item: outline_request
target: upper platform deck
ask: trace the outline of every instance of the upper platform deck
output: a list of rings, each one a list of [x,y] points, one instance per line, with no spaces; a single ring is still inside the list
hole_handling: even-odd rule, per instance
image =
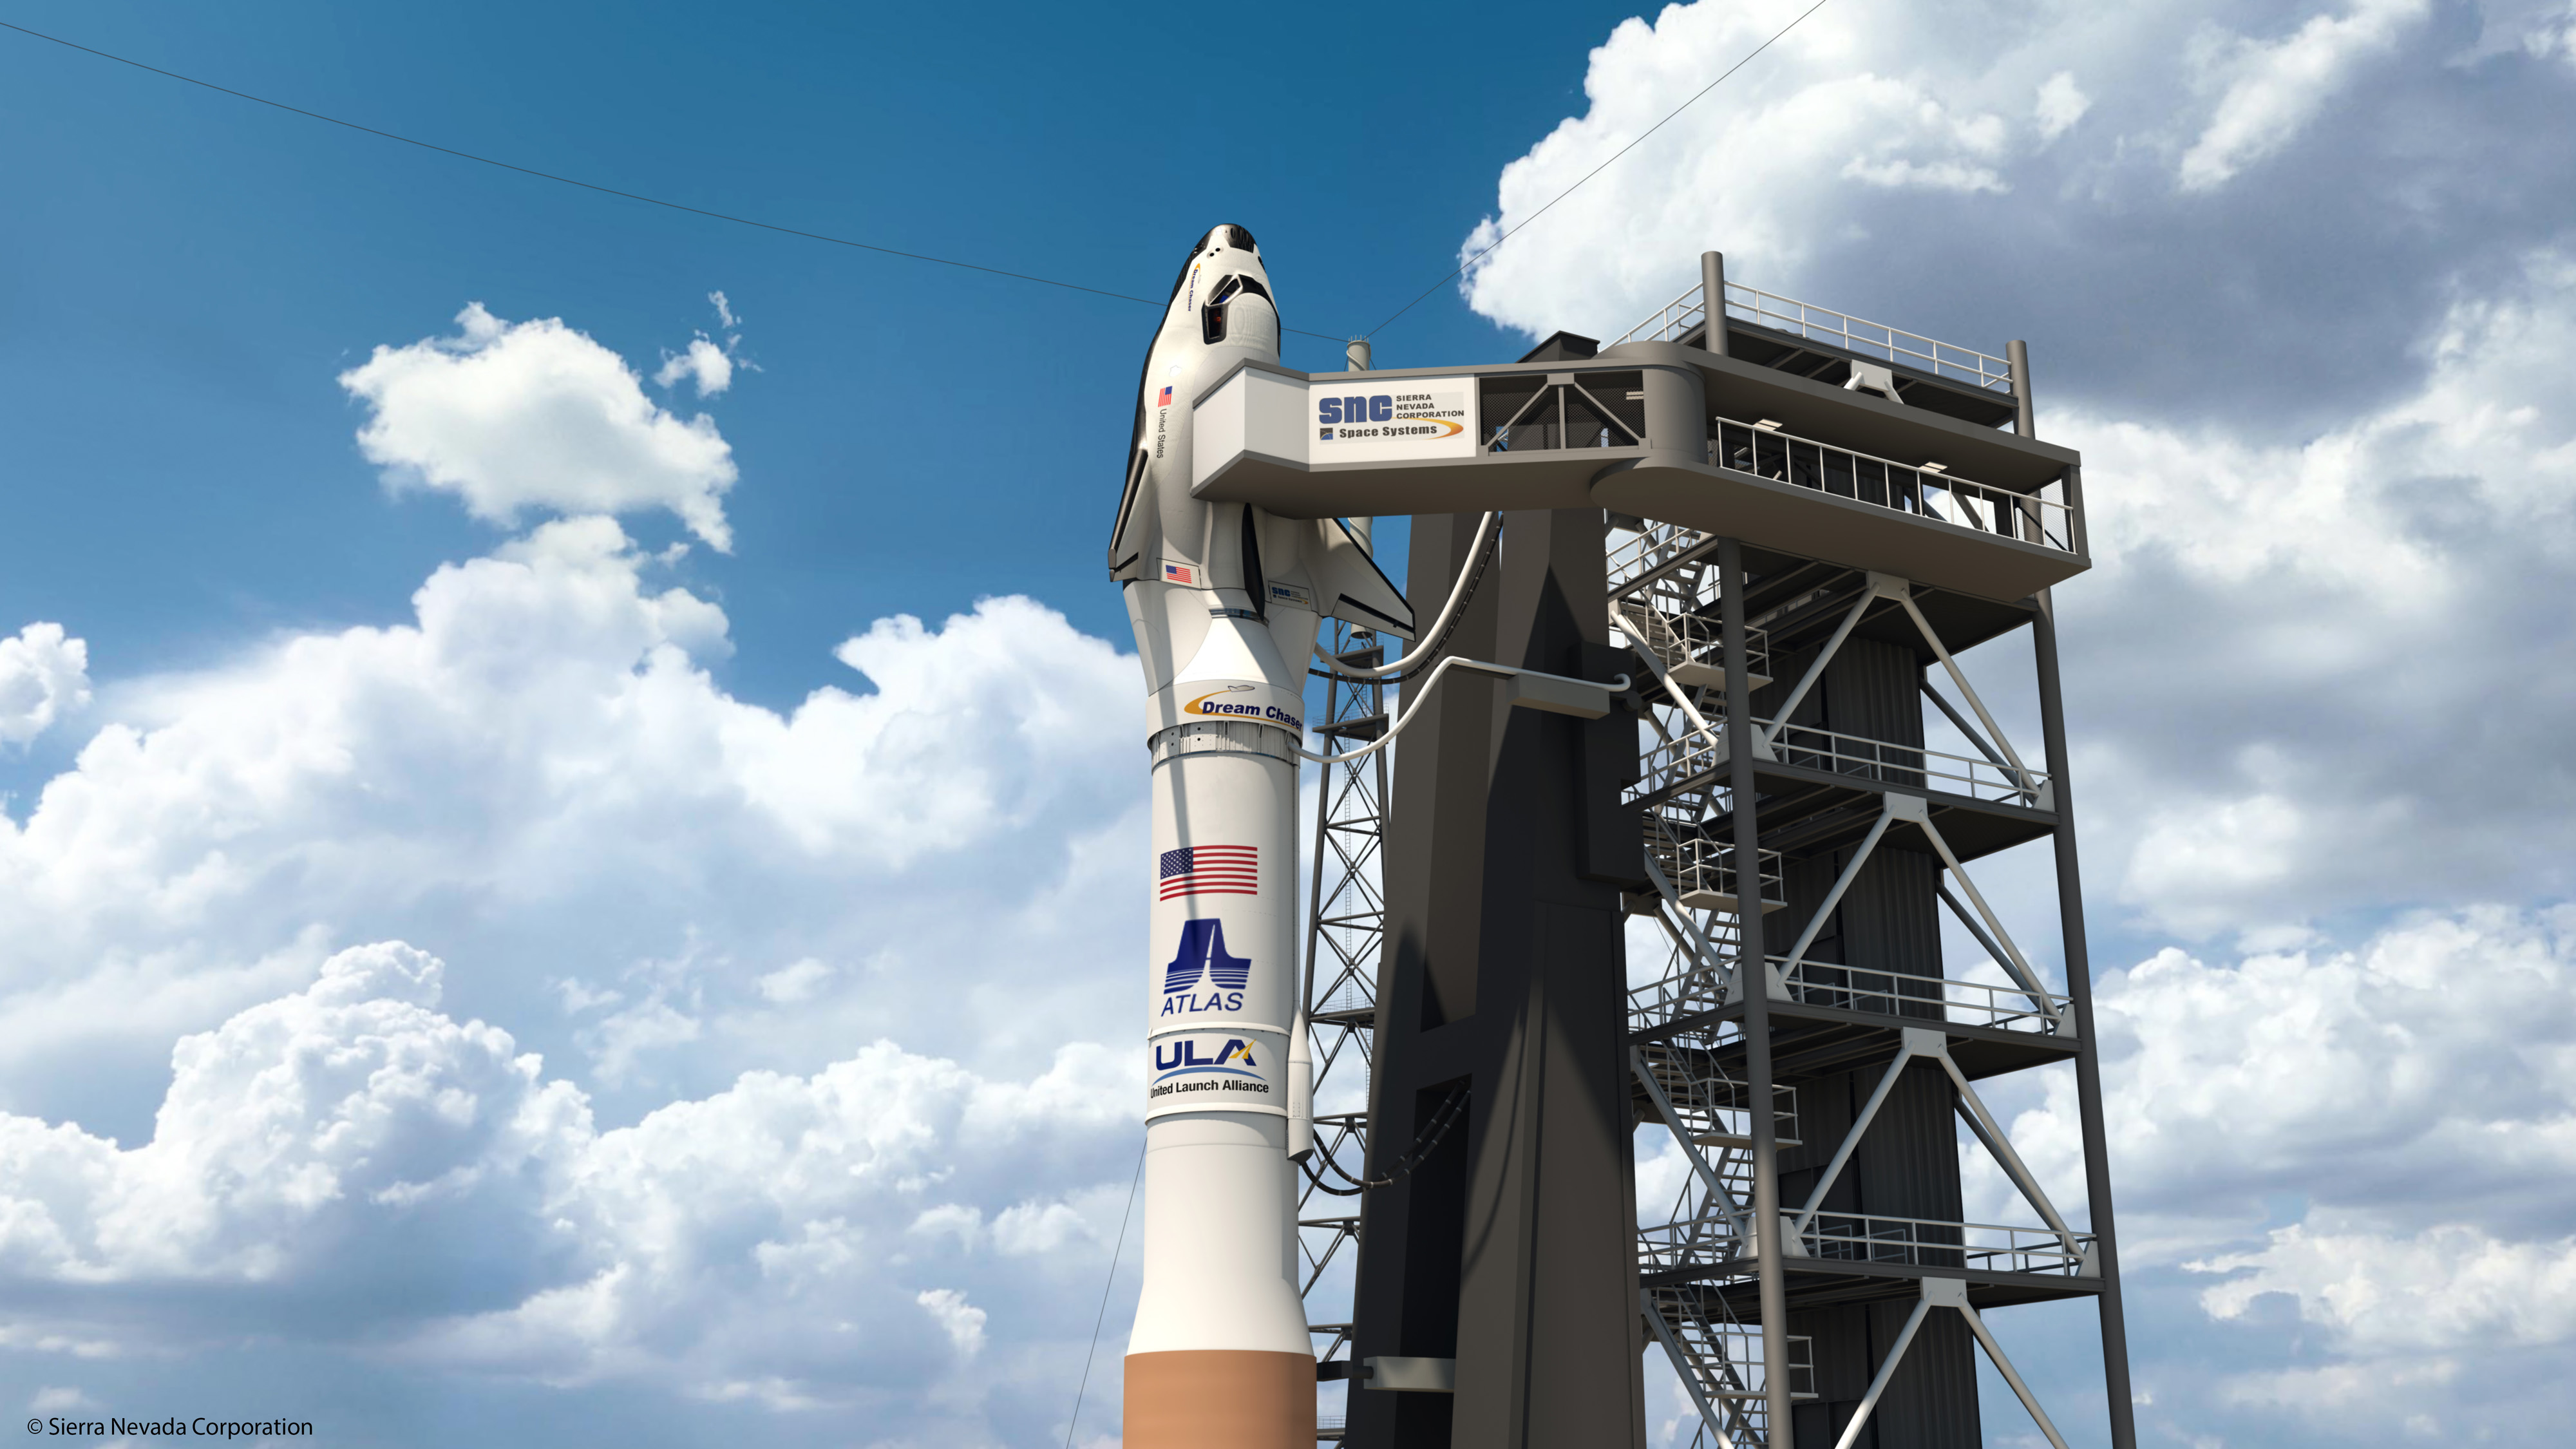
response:
[[[1729,318],[1730,356],[1694,346],[1706,323],[1580,355],[1481,366],[1306,374],[1264,363],[1242,363],[1194,398],[1192,494],[1204,500],[1253,503],[1285,516],[1320,517],[1594,507],[1728,534],[1754,547],[1878,571],[1992,600],[2016,601],[2088,568],[2077,452],[1997,427],[2015,417],[2016,397],[1994,389],[1996,359],[1931,342],[1927,363],[1956,354],[1975,360],[1948,370],[1873,361],[1861,350]],[[1346,404],[1376,405],[1375,417],[1343,419]],[[1837,384],[1857,381],[1887,388],[1893,398]]]
[[[1725,330],[1728,356],[1839,387],[1852,380],[1855,364],[1888,366],[1902,402],[1990,428],[2013,424],[2019,411],[2018,391],[2027,385],[2005,358],[1726,281]],[[1694,286],[1612,344],[1667,340],[1696,348],[1706,348],[1705,284]]]

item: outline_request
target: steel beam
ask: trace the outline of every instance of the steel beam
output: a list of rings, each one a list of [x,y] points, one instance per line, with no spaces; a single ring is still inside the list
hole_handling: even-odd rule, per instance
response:
[[[2113,1449],[2136,1449],[2136,1431],[2114,1223],[2101,1085],[2070,782],[2053,603],[2047,590],[2037,596],[2033,640],[2045,752],[2055,790],[2054,853],[2067,981],[2078,1038],[2075,1064],[2090,1221],[2102,1282],[2098,1305]],[[2070,497],[2075,482],[2070,469]]]
[[[1774,1093],[1769,1023],[1770,977],[1765,965],[1759,907],[1760,849],[1752,754],[1749,749],[1730,751],[1730,814],[1734,832],[1736,879],[1757,881],[1754,911],[1739,915],[1737,984],[1746,1004],[1745,1027],[1754,1176],[1754,1219],[1757,1227],[1759,1312],[1765,1376],[1767,1438],[1777,1443],[1792,1425],[1784,1260],[1787,1250],[1780,1221],[1776,1120],[1769,1109]],[[1719,554],[1723,649],[1729,721],[1748,721],[1752,718],[1744,604],[1747,584],[1740,542],[1730,536],[1721,542]]]

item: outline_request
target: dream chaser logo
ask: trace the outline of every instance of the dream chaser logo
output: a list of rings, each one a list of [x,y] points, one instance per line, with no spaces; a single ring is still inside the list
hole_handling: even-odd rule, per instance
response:
[[[1224,702],[1222,696],[1255,692],[1260,687],[1250,684],[1229,684],[1190,700],[1181,707],[1184,714],[1202,716],[1245,717],[1265,720],[1302,731],[1302,718],[1274,705]]]
[[[1231,956],[1226,950],[1221,919],[1203,918],[1186,921],[1175,958],[1167,964],[1161,1016],[1217,1010],[1241,1011],[1251,964],[1250,959]],[[1204,992],[1196,989],[1204,976],[1210,989]]]

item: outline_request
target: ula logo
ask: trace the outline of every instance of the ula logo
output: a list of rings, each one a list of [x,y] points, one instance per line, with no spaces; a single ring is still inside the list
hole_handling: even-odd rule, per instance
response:
[[[1199,1057],[1199,1043],[1188,1039],[1156,1048],[1156,1070],[1166,1076],[1184,1073],[1190,1069],[1210,1070],[1229,1067],[1239,1061],[1241,1068],[1258,1068],[1249,1043],[1239,1038],[1229,1038],[1212,1059]]]
[[[1251,965],[1250,959],[1231,956],[1226,950],[1221,919],[1199,918],[1186,921],[1175,957],[1166,967],[1162,1015],[1241,1009]],[[1204,992],[1195,989],[1204,977],[1211,989]]]

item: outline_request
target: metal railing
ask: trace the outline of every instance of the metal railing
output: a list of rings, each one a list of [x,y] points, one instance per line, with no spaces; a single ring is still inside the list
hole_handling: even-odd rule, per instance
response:
[[[1915,1020],[2053,1035],[2071,1007],[2070,996],[2018,986],[1927,976],[1820,961],[1801,961],[1791,970],[1785,957],[1766,957],[1780,975],[1787,999],[1802,1005],[1830,1007]],[[1628,993],[1629,1030],[1634,1034],[1656,1030],[1685,1017],[1726,1006],[1733,985],[1731,965],[1696,966],[1630,989]]]
[[[1632,532],[1621,527],[1628,537],[1609,545],[1605,553],[1605,570],[1611,596],[1627,595],[1641,584],[1690,561],[1713,556],[1717,539],[1704,531],[1662,521],[1642,520],[1643,528]]]
[[[1865,1262],[1924,1268],[2077,1276],[2086,1270],[2094,1235],[2046,1228],[1820,1211],[1796,1235],[1792,1256],[1832,1262]],[[1652,1271],[1689,1270],[1750,1261],[1751,1247],[1725,1215],[1711,1210],[1696,1218],[1639,1228],[1640,1267]],[[1784,1228],[1794,1223],[1793,1215],[1783,1212]]]
[[[1628,994],[1629,1031],[1636,1034],[1658,1029],[1682,1018],[1716,1010],[1725,1005],[1731,990],[1733,973],[1730,962],[1713,965],[1691,964],[1654,981],[1631,988]]]
[[[1770,329],[2006,394],[2012,391],[2011,367],[2006,359],[1731,282],[1725,285],[1725,313]],[[1675,340],[1706,320],[1704,286],[1696,285],[1612,343]]]
[[[1615,600],[1620,631],[1649,650],[1682,687],[1719,687],[1724,683],[1721,622],[1686,610],[1692,605],[1677,597],[1659,597],[1653,586]],[[1768,636],[1758,630],[1747,630],[1747,666],[1757,685],[1769,676]]]
[[[1781,763],[1858,776],[1887,783],[1943,789],[1975,799],[2011,803],[2034,803],[2048,780],[2047,773],[1919,746],[1906,746],[1795,723],[1783,727],[1771,738],[1771,748]],[[1771,722],[1756,720],[1767,731]]]
[[[1683,906],[1740,913],[1732,845],[1706,836],[1678,834],[1662,816],[1650,811],[1644,815],[1646,849],[1674,886]],[[1786,906],[1779,850],[1761,850],[1756,854],[1760,909],[1766,912]]]
[[[1638,1260],[1641,1271],[1670,1271],[1703,1268],[1750,1259],[1750,1245],[1732,1221],[1711,1208],[1696,1216],[1638,1228]]]
[[[1808,1258],[1899,1264],[1910,1266],[2073,1276],[2082,1271],[2094,1240],[2091,1234],[2060,1234],[2052,1229],[1818,1211],[1797,1238]]]
[[[2063,501],[2035,493],[2021,493],[1952,476],[1936,468],[1890,460],[1790,435],[1768,426],[1720,418],[1711,445],[1711,461],[1718,466],[1808,488],[1936,522],[2072,553],[2072,511]]]
[[[1995,764],[1992,760],[1954,754],[1922,746],[1902,745],[1793,723],[1781,729],[1770,745],[1777,762],[1915,788],[1935,788],[1974,799],[2004,803],[2035,803],[2049,778],[2046,772]],[[1722,739],[1693,729],[1647,747],[1641,758],[1641,779],[1627,791],[1627,800],[1643,799],[1722,769]],[[1712,700],[1705,713],[1714,729],[1724,729],[1723,709]],[[1767,734],[1774,722],[1755,717],[1754,726]]]
[[[1645,320],[1608,344],[1613,347],[1633,341],[1663,342],[1677,339],[1702,323],[1706,315],[1704,282],[1693,286]],[[1731,305],[1735,284],[1728,284],[1729,300]]]
[[[1753,1122],[1750,1087],[1717,1065],[1714,1053],[1703,1048],[1658,1041],[1638,1048],[1643,1064],[1699,1145],[1750,1145]],[[1774,1083],[1772,1117],[1776,1139],[1783,1145],[1797,1145],[1801,1140],[1795,1087]]]
[[[1649,1301],[1687,1346],[1698,1367],[1708,1371],[1701,1381],[1702,1391],[1713,1399],[1760,1399],[1766,1394],[1760,1326],[1706,1317],[1695,1296],[1670,1288],[1647,1290]],[[1811,1337],[1788,1335],[1790,1392],[1795,1400],[1816,1398]]]
[[[2054,1035],[2072,1000],[2068,996],[2006,984],[1995,984],[1814,961],[1801,961],[1781,978],[1790,999],[1798,1003],[1902,1017]],[[1781,958],[1773,957],[1774,964],[1786,967]]]
[[[1646,1290],[1640,1295],[1650,1323],[1702,1416],[1694,1445],[1708,1443],[1710,1434],[1723,1449],[1777,1449],[1769,1420],[1768,1387],[1760,1328],[1742,1324],[1724,1298],[1704,1286],[1677,1286]],[[1812,1343],[1807,1335],[1788,1335],[1785,1379],[1792,1400],[1816,1399]]]

